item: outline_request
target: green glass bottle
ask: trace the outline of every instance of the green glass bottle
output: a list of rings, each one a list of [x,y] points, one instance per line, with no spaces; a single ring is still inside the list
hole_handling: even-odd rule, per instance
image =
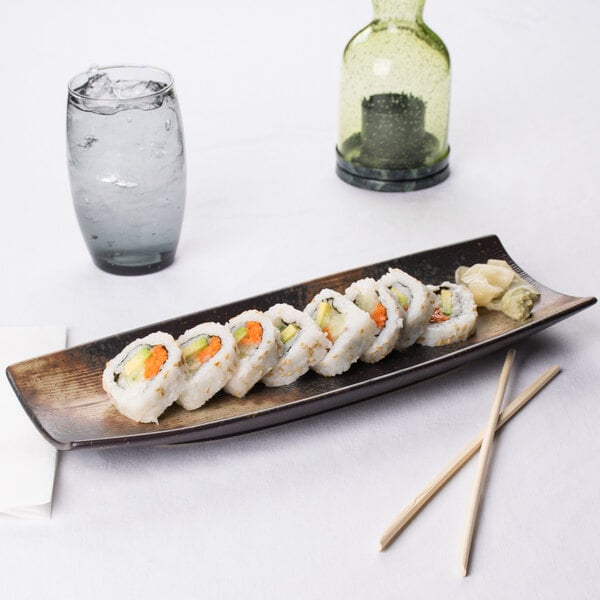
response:
[[[341,79],[339,138],[337,148],[337,173],[344,181],[359,187],[382,191],[410,191],[435,185],[448,177],[448,129],[450,86],[450,58],[444,43],[424,22],[422,16],[425,0],[373,0],[374,20],[353,37],[344,50]]]

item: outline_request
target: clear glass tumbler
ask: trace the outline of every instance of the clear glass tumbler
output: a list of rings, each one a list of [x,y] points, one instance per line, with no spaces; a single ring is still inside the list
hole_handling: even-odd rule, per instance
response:
[[[135,275],[154,272],[169,266],[174,259],[183,220],[186,190],[186,172],[183,134],[180,113],[171,75],[157,68],[141,66],[117,66],[92,69],[75,77],[69,82],[67,112],[67,154],[72,196],[81,231],[94,262],[101,269],[110,273]]]

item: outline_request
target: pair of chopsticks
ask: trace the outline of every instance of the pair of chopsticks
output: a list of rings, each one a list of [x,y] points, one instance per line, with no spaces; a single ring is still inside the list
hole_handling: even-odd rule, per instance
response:
[[[501,413],[500,410],[515,355],[515,350],[508,351],[499,380],[495,396],[485,429],[436,477],[417,495],[385,530],[380,540],[380,550],[385,550],[406,526],[431,499],[459,470],[481,448],[475,477],[468,506],[467,517],[460,548],[461,572],[463,576],[467,575],[470,554],[473,536],[483,490],[483,485],[495,432],[509,420],[561,371],[557,365],[550,368],[520,394]]]

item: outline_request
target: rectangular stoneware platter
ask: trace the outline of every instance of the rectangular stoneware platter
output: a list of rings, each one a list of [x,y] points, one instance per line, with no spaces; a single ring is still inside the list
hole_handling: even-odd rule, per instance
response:
[[[331,275],[254,297],[111,336],[62,351],[28,360],[8,367],[7,375],[18,398],[26,412],[43,436],[59,449],[196,442],[246,433],[335,409],[426,379],[517,342],[595,303],[597,298],[568,296],[551,290],[535,280],[514,263],[496,236],[488,236]],[[242,311],[251,308],[265,310],[275,303],[285,302],[302,309],[324,286],[342,292],[351,282],[364,277],[378,278],[391,267],[398,267],[429,284],[453,281],[456,266],[487,262],[489,258],[504,259],[542,294],[527,322],[516,322],[498,312],[480,309],[476,334],[466,341],[439,348],[427,348],[416,345],[402,352],[395,352],[376,364],[357,363],[345,374],[328,378],[309,372],[291,385],[271,389],[259,383],[241,400],[221,392],[200,409],[188,412],[174,404],[161,417],[158,424],[140,424],[121,415],[113,406],[102,388],[101,379],[106,362],[133,340],[158,330],[168,332],[176,338],[186,330],[204,321],[225,322]]]

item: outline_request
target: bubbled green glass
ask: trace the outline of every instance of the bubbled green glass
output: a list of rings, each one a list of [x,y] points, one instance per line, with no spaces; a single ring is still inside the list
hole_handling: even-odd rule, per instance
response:
[[[337,173],[344,181],[359,187],[381,191],[407,191],[425,188],[441,182],[449,176],[448,157],[448,128],[450,89],[450,58],[444,43],[424,22],[422,17],[425,0],[373,0],[374,20],[351,39],[344,50],[341,77],[339,136],[337,148]]]

